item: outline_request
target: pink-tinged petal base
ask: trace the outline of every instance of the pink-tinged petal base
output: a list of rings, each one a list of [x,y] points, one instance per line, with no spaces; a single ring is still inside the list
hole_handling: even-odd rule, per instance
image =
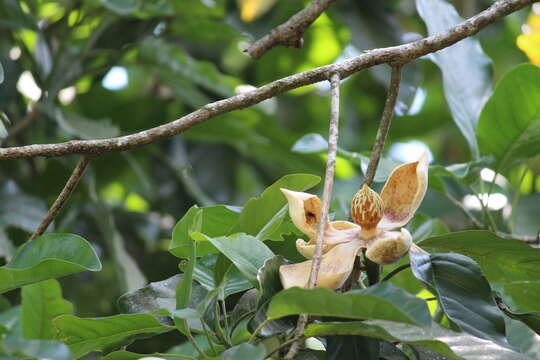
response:
[[[355,240],[335,246],[322,257],[317,279],[316,283],[316,287],[323,287],[331,289],[336,289],[342,286],[352,271],[357,253],[364,245],[363,241],[359,240]],[[295,286],[306,288],[311,271],[312,259],[301,263],[280,266],[279,273],[282,285],[286,289]]]
[[[346,221],[337,221],[330,223],[325,232],[323,239],[323,255],[338,244],[356,240],[358,239],[358,234],[360,230],[359,226],[353,223]],[[316,239],[312,238],[308,243],[299,238],[296,242],[297,251],[305,257],[311,259],[315,253],[316,243]]]
[[[424,152],[418,161],[401,165],[392,171],[381,193],[381,197],[384,204],[383,216],[377,228],[384,230],[388,230],[404,226],[413,216],[424,197],[426,192],[428,181],[428,155]]]
[[[384,265],[391,264],[399,260],[407,254],[412,244],[412,238],[410,234],[406,229],[402,228],[400,232],[384,232],[380,235],[372,240],[368,244],[366,253],[366,257],[377,264]]]

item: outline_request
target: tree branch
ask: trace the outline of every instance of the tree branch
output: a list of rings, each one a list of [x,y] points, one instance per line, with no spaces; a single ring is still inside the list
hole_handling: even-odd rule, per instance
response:
[[[57,215],[65,203],[69,198],[75,189],[79,181],[91,159],[89,156],[82,156],[74,169],[72,173],[61,192],[49,210],[46,216],[42,221],[35,233],[31,236],[30,241],[42,235]]]
[[[270,83],[254,90],[206,105],[201,108],[170,123],[129,135],[114,138],[95,140],[77,140],[55,144],[42,144],[0,149],[0,159],[13,159],[40,156],[62,156],[70,154],[98,154],[106,152],[124,151],[136,148],[174,136],[202,122],[221,114],[251,106],[290,90],[328,79],[328,74],[338,73],[342,80],[353,74],[373,66],[385,63],[398,64],[404,64],[414,59],[447,47],[467,37],[474,35],[486,26],[507,15],[537,1],[538,0],[499,0],[483,12],[465,21],[438,34],[402,45],[371,50],[351,59],[317,68],[283,78]]]
[[[330,77],[331,87],[331,112],[329,128],[328,151],[324,185],[322,197],[322,201],[316,239],[316,244],[315,253],[312,259],[312,263],[310,275],[307,286],[308,289],[315,287],[320,267],[323,247],[323,239],[327,224],[327,221],[332,194],[336,161],[337,145],[338,140],[339,118],[340,94],[339,90],[340,80],[339,74],[335,73]],[[300,339],[302,335],[308,320],[308,314],[300,314],[295,331],[295,338]],[[298,340],[291,345],[291,346],[285,358],[290,359],[294,358],[300,345]]]
[[[365,176],[364,183],[370,186],[374,178],[376,170],[378,166],[389,130],[400,86],[402,65],[392,65],[391,78],[384,108],[382,116],[377,133],[371,156]]]
[[[310,5],[293,16],[286,22],[278,26],[266,35],[252,44],[248,49],[244,50],[254,59],[258,59],[269,50],[274,47],[280,45],[291,47],[301,48],[303,44],[303,34],[308,27],[327,9],[334,0],[314,0]]]

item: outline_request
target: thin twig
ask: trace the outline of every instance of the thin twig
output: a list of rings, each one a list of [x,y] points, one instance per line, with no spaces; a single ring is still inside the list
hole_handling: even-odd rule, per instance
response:
[[[262,55],[275,46],[282,45],[288,47],[292,47],[301,48],[303,44],[303,35],[305,31],[330,5],[334,0],[313,0],[313,2],[306,8],[297,13],[284,23],[276,27],[266,35],[252,44],[248,49],[244,50],[254,59],[259,59]]]
[[[329,130],[328,151],[324,187],[322,197],[322,201],[316,239],[316,249],[313,257],[310,275],[307,286],[308,289],[315,287],[320,267],[323,247],[323,239],[326,228],[330,202],[331,201],[334,178],[338,137],[339,121],[339,112],[340,96],[339,89],[340,79],[339,74],[333,73],[330,78],[331,86],[331,112]],[[291,359],[295,357],[300,345],[300,340],[308,320],[308,314],[300,314],[295,331],[295,338],[299,339],[292,344],[284,359]]]
[[[476,228],[480,229],[484,229],[485,227],[464,205],[458,200],[448,193],[444,193],[449,201],[455,206],[462,211],[465,216],[471,221]]]
[[[42,235],[57,215],[65,203],[69,198],[75,189],[79,181],[91,159],[91,157],[87,156],[82,156],[74,169],[72,173],[61,192],[49,210],[46,216],[41,223],[38,228],[31,237],[30,240],[32,240]]]
[[[382,116],[377,133],[371,156],[365,176],[364,183],[370,187],[380,160],[392,119],[401,81],[401,75],[402,65],[392,65],[391,77],[386,100]]]
[[[411,267],[412,266],[408,263],[409,264],[405,264],[398,267],[393,270],[382,279],[383,283],[385,281],[391,280],[390,279],[402,271],[407,269]]]
[[[251,106],[278,95],[297,88],[326,80],[329,73],[339,73],[342,80],[355,73],[379,64],[388,63],[404,63],[450,46],[463,39],[476,34],[484,27],[505,16],[537,1],[538,0],[501,0],[496,2],[487,9],[473,17],[457,25],[435,35],[402,45],[371,50],[347,60],[316,68],[280,79],[245,93],[205,105],[201,108],[172,122],[133,134],[114,138],[89,140],[77,140],[54,144],[37,144],[18,147],[0,148],[0,159],[11,159],[41,156],[51,157],[72,154],[97,154],[130,150],[172,137],[189,129],[209,119],[225,113]]]

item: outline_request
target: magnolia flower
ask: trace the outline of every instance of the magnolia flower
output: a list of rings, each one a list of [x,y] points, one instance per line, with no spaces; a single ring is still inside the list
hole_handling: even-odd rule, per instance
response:
[[[354,222],[342,221],[329,222],[328,219],[323,219],[326,223],[323,239],[323,254],[317,279],[316,286],[334,289],[341,287],[352,271],[355,259],[359,251],[366,249],[366,257],[375,263],[383,265],[394,263],[408,253],[412,245],[411,234],[403,227],[411,219],[425,196],[428,179],[428,159],[425,152],[418,161],[404,164],[393,170],[382,190],[380,195],[364,184],[355,195],[351,203],[351,217]],[[314,256],[316,244],[316,236],[320,214],[321,200],[315,195],[307,193],[281,189],[288,201],[290,216],[295,226],[309,237],[308,243],[301,239],[296,240],[296,248],[305,257],[310,259]],[[280,278],[284,288],[295,286],[306,287],[310,273],[312,259],[301,263],[281,266],[279,270]],[[390,231],[398,227],[400,231]]]

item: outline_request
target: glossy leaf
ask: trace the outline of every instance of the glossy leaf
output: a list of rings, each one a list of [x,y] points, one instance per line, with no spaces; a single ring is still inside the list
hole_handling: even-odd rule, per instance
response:
[[[219,288],[223,291],[223,297],[226,298],[231,295],[247,290],[253,287],[253,286],[239,271],[236,267],[230,266],[226,269],[221,269],[217,266],[218,262],[215,255],[208,255],[197,262],[194,270],[193,277],[196,281],[209,291]],[[216,285],[216,277],[214,276],[216,271],[225,271],[220,282]]]
[[[506,336],[510,345],[534,360],[540,360],[540,336],[520,321],[505,317],[505,320],[507,332]]]
[[[219,356],[224,359],[237,360],[244,359],[257,360],[261,360],[265,358],[266,354],[266,348],[262,343],[255,345],[248,343],[244,343],[228,349]]]
[[[529,360],[527,356],[485,340],[463,333],[458,333],[442,327],[434,323],[423,327],[387,321],[366,321],[362,322],[342,322],[309,324],[304,333],[306,336],[351,335],[368,336],[392,342],[398,342],[421,347],[432,351],[454,360],[477,360],[489,353],[489,360]]]
[[[284,176],[269,187],[263,192],[259,198],[251,198],[245,205],[239,217],[238,222],[231,232],[233,233],[240,232],[244,232],[249,235],[257,235],[282,207],[283,208],[287,203],[285,196],[281,193],[280,188],[285,188],[296,191],[304,191],[311,188],[319,183],[320,179],[318,176],[306,174],[295,174]]]
[[[504,346],[508,345],[505,336],[504,318],[493,298],[489,284],[483,276],[479,267],[475,262],[463,255],[449,253],[428,255],[420,253],[411,253],[410,257],[413,274],[420,280],[429,286],[431,291],[435,291],[439,302],[447,316],[464,331],[478,337],[493,341]]]
[[[85,240],[77,235],[69,234],[46,234],[20,246],[10,262],[4,266],[0,267],[0,293],[8,291],[21,286],[30,284],[45,280],[64,276],[83,271],[97,271],[101,270],[101,264],[95,252],[90,244]]]
[[[328,143],[326,139],[325,139],[319,134],[314,133],[310,133],[305,135],[296,142],[293,146],[291,150],[295,152],[308,154],[313,153],[317,153],[321,152],[326,151],[328,147]]]
[[[27,285],[22,288],[22,297],[21,320],[22,333],[26,339],[54,339],[56,334],[53,324],[53,319],[61,315],[70,314],[73,312],[73,305],[62,298],[62,290],[58,281],[54,279],[50,279],[35,284]]]
[[[131,313],[152,312],[161,309],[166,309],[171,310],[175,309],[176,303],[176,288],[181,275],[177,275],[158,282],[153,282],[142,288],[134,291],[129,292],[121,296],[118,300],[118,306],[121,311],[125,313]]]
[[[325,288],[305,289],[294,287],[283,291],[274,296],[270,303],[267,314],[268,318],[275,319],[289,315],[306,314],[331,317],[339,317],[353,319],[374,319],[387,320],[412,324],[429,324],[431,320],[425,302],[417,297],[411,295],[389,283],[383,282],[364,290],[356,290],[342,294],[336,293]]]
[[[487,154],[492,154],[497,158],[499,172],[512,162],[534,156],[540,152],[540,90],[538,86],[540,79],[540,68],[530,64],[524,64],[508,72],[498,83],[493,95],[486,104],[481,114],[478,126],[478,137],[482,151]]]
[[[159,334],[174,329],[171,327],[162,325],[154,316],[147,314],[122,314],[109,317],[99,318],[81,318],[70,315],[64,315],[59,317],[54,320],[54,325],[59,330],[58,339],[67,344],[70,348],[74,356],[78,358],[92,351],[109,350],[130,344],[135,338],[142,338]]]
[[[492,92],[490,69],[491,63],[489,59],[484,53],[478,40],[472,37],[468,37],[445,49],[436,52],[429,55],[441,70],[442,74],[445,96],[454,120],[469,144],[473,158],[477,158],[479,153],[476,135],[476,128],[480,112],[484,104]],[[416,7],[427,27],[429,35],[433,35],[449,28],[463,21],[453,6],[444,0],[416,0]]]
[[[420,245],[424,248],[433,248],[442,251],[450,251],[459,253],[467,256],[476,261],[489,281],[494,282],[507,282],[525,280],[540,280],[540,249],[533,248],[519,240],[507,239],[503,239],[488,231],[482,231],[474,230],[469,231],[450,233],[445,235],[433,237],[422,241]]]
[[[238,214],[227,207],[222,205],[199,208],[194,204],[176,225],[174,229],[171,243],[168,250],[177,257],[184,258],[188,256],[188,245],[187,240],[190,239],[189,230],[198,211],[202,211],[201,227],[200,231],[205,234],[212,237],[216,237],[228,235],[238,218]],[[196,241],[197,256],[202,256],[209,253],[213,253],[217,251],[210,241],[203,240],[201,241]]]
[[[257,284],[257,272],[263,265],[266,260],[274,255],[270,249],[262,242],[252,236],[240,233],[226,237],[219,237],[213,238],[201,233],[196,233],[192,235],[197,241],[209,241],[225,256],[231,261],[246,278],[254,284]]]

